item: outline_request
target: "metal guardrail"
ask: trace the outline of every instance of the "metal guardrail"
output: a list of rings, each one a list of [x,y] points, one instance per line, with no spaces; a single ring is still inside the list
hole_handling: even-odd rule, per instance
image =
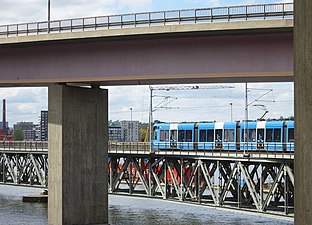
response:
[[[2,141],[4,142],[0,142],[0,152],[1,150],[6,151],[48,151],[48,142],[46,141]]]
[[[223,22],[238,21],[243,20],[247,21],[254,20],[292,19],[294,14],[294,7],[293,3],[278,3],[276,4],[269,4],[253,5],[237,6],[210,8],[205,8],[181,10],[162,11],[127,14],[81,18],[47,21],[5,25],[0,25],[0,37],[24,36],[54,33],[63,33],[96,30],[102,30],[140,27],[159,26],[178,24],[191,24],[202,23]]]

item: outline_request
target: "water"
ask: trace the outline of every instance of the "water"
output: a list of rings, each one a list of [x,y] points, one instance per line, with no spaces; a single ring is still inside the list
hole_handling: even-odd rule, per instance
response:
[[[223,210],[181,203],[177,203],[160,200],[129,197],[123,196],[109,195],[109,223],[112,225],[169,225],[199,225],[203,224],[218,225],[222,224],[235,225],[255,225],[259,224],[286,225],[290,225],[295,224],[290,220],[284,220],[273,217],[261,216],[248,213],[243,213],[236,211]],[[39,189],[18,187],[4,186],[0,185],[0,225],[23,225],[27,224],[34,225],[38,225],[47,224],[47,204],[43,203],[22,203],[22,196],[25,195],[37,194],[42,191]]]

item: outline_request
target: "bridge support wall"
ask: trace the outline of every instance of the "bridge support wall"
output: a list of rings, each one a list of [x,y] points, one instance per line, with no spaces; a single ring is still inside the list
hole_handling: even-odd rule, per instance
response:
[[[98,88],[84,88],[70,87],[62,85],[51,85],[49,88],[49,95],[48,99],[49,107],[49,139],[48,143],[49,153],[49,192],[48,215],[48,223],[52,225],[83,224],[104,224],[108,223],[107,170],[107,161],[108,155],[107,150],[107,139],[108,135],[107,126],[107,90],[102,90]]]
[[[302,225],[311,224],[312,218],[312,193],[311,189],[312,185],[312,136],[311,128],[312,124],[312,88],[312,38],[312,1],[308,0],[296,0],[295,3],[295,44],[295,113],[296,125],[295,134],[295,150],[295,215],[295,224]]]

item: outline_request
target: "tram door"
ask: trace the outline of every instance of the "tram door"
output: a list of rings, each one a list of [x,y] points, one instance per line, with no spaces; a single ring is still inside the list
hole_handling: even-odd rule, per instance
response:
[[[194,146],[193,146],[196,151],[198,148],[198,126],[196,123],[195,127],[194,138],[193,140]]]
[[[176,124],[170,124],[170,148],[177,148],[177,136],[178,130],[177,132],[178,125]]]
[[[263,150],[265,146],[264,147],[265,133],[266,121],[257,121],[257,123],[256,128],[257,126],[256,133],[257,149],[259,150]]]
[[[257,129],[257,149],[264,149],[264,129]]]
[[[223,139],[223,130],[221,129],[216,129],[215,132],[215,148],[218,149],[222,149],[223,147],[222,143]]]
[[[222,149],[223,147],[223,135],[224,123],[222,122],[218,122],[216,123],[215,124],[215,148],[218,149]]]

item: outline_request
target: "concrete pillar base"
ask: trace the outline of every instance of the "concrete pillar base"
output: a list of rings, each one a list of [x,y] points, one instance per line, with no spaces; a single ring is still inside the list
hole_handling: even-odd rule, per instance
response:
[[[51,85],[49,88],[49,119],[48,134],[49,180],[48,223],[52,225],[93,224],[108,224],[108,201],[107,188],[108,182],[107,161],[108,157],[107,150],[108,130],[107,126],[108,112],[107,113],[108,97],[107,90],[102,90],[98,88],[86,88],[70,87],[62,85]]]

